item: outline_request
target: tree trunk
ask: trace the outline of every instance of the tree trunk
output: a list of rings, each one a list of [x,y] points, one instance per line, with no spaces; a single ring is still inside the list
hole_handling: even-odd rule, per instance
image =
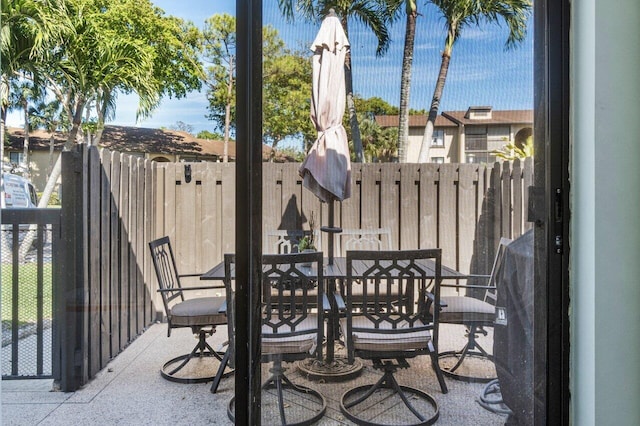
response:
[[[78,130],[81,123],[84,106],[84,99],[81,98],[76,101],[71,131],[70,131],[64,147],[64,151],[70,151],[77,142]],[[62,155],[59,155],[54,166],[38,204],[39,209],[47,206],[56,184],[61,174],[61,159]],[[32,245],[36,235],[35,226],[31,226],[19,248],[19,260],[22,262]]]
[[[23,100],[24,124],[24,132],[23,153],[23,157],[22,161],[24,165],[23,177],[30,179],[29,149],[29,124],[28,103],[26,99]]]
[[[228,147],[230,135],[231,111],[231,100],[233,85],[233,56],[230,56],[229,63],[229,76],[227,92],[227,103],[225,107],[225,125],[224,134],[223,157],[223,161],[224,163],[228,162]]]
[[[410,92],[415,35],[417,12],[416,3],[409,1],[407,3],[407,17],[402,69],[400,94],[399,117],[398,146],[398,152],[399,162],[403,163],[407,163],[407,153],[409,130],[409,114]],[[409,9],[413,6],[413,10]]]
[[[353,141],[355,154],[355,162],[362,163],[364,160],[363,153],[363,149],[355,105],[353,91],[353,85],[351,53],[349,52],[347,55],[345,62],[345,84],[347,104],[349,115],[349,120],[351,131],[351,136]],[[342,18],[341,21],[346,34],[348,35],[348,27],[346,18]]]
[[[421,145],[419,160],[420,163],[426,163],[429,159],[429,151],[431,144],[435,122],[438,114],[440,102],[442,96],[450,61],[450,50],[445,48],[445,51],[442,55],[442,60],[438,78],[434,92],[426,126]]]

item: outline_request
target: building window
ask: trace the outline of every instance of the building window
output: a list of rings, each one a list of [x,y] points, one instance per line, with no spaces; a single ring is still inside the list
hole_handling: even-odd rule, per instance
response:
[[[436,147],[444,147],[444,130],[442,129],[434,129],[432,139],[431,146]]]
[[[444,157],[431,157],[431,162],[437,164],[443,164],[444,162]]]
[[[23,163],[23,153],[21,152],[10,152],[9,155],[9,159],[11,164],[15,164],[18,165]]]

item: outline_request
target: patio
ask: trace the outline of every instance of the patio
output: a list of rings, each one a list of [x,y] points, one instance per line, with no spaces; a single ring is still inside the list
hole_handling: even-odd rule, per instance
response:
[[[231,424],[226,413],[226,406],[233,394],[233,378],[223,379],[216,395],[209,392],[210,383],[198,384],[181,384],[164,380],[159,373],[160,366],[168,359],[182,353],[193,345],[193,338],[188,330],[174,330],[170,339],[166,335],[166,324],[155,324],[151,326],[114,359],[85,386],[76,392],[51,392],[52,380],[2,381],[2,419],[4,424],[18,425],[107,424],[140,425],[158,425]],[[468,383],[447,379],[449,394],[442,395],[427,356],[410,360],[411,368],[397,373],[399,383],[423,389],[436,399],[440,408],[440,417],[437,424],[448,425],[503,425],[506,417],[487,411],[477,401],[486,385],[479,383]],[[324,383],[309,381],[290,365],[290,376],[294,382],[310,385],[324,395],[328,406],[320,425],[349,425],[339,409],[339,398],[346,390],[357,385],[375,382],[382,374],[365,361],[365,367],[358,379],[337,383]],[[441,325],[441,351],[460,346],[464,331],[457,326]],[[214,348],[219,346],[226,335],[225,327],[220,327],[217,333],[208,340]],[[375,409],[384,408],[373,416],[379,422],[390,414],[381,402]],[[389,424],[403,424],[402,414],[393,413]],[[488,337],[483,337],[485,347],[491,348],[491,332]],[[263,424],[269,425],[269,417],[263,417]],[[263,366],[263,374],[267,374],[268,366]],[[263,407],[264,413],[269,407]]]

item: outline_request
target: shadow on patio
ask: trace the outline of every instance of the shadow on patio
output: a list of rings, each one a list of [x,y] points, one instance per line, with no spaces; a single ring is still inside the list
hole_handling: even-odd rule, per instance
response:
[[[154,324],[113,360],[88,384],[76,392],[51,392],[51,380],[2,381],[2,424],[21,425],[82,425],[86,424],[161,425],[231,424],[226,413],[226,406],[233,394],[234,378],[223,379],[217,394],[210,394],[210,383],[196,384],[181,384],[168,381],[160,376],[159,369],[166,360],[182,353],[193,345],[193,337],[188,330],[174,330],[170,339],[166,335],[166,324]],[[400,383],[421,389],[431,394],[440,405],[440,417],[437,423],[444,425],[503,425],[507,417],[491,413],[477,402],[486,385],[479,383],[468,383],[447,379],[449,394],[441,394],[427,355],[409,361],[412,368],[398,372],[397,376]],[[363,371],[358,379],[337,383],[324,383],[306,380],[290,363],[290,376],[295,382],[306,384],[322,393],[327,400],[328,408],[319,425],[344,425],[351,424],[340,412],[339,399],[346,390],[357,385],[375,382],[382,375],[367,362]],[[441,351],[461,347],[459,338],[464,338],[464,330],[457,326],[441,325]],[[219,327],[218,332],[208,340],[214,348],[219,347],[226,335],[226,327]],[[491,348],[491,334],[485,338],[484,347]],[[403,424],[406,420],[399,415],[392,424]],[[264,412],[263,424],[270,425],[269,416]],[[268,366],[263,366],[263,375],[268,374]]]

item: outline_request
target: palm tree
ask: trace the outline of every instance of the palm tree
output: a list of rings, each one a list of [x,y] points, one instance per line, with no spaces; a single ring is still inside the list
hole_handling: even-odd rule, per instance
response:
[[[313,20],[318,17],[324,19],[333,9],[340,18],[343,27],[348,37],[348,20],[353,19],[359,21],[374,33],[378,41],[376,55],[383,55],[389,47],[390,37],[387,25],[391,18],[389,11],[389,4],[394,0],[278,0],[281,11],[288,19],[293,19],[296,7],[302,16],[309,20]],[[353,79],[351,71],[351,52],[347,57],[345,63],[345,84],[347,99],[347,108],[349,112],[349,120],[354,148],[356,162],[364,162],[363,149],[354,100],[353,87]]]
[[[30,178],[29,143],[30,131],[31,127],[30,118],[30,103],[34,103],[40,101],[44,96],[44,92],[43,88],[28,80],[24,79],[12,79],[10,85],[9,102],[8,109],[21,109],[24,120],[24,131],[23,154],[22,165],[24,169],[23,172],[24,176]]]
[[[412,69],[416,26],[416,22],[418,14],[417,3],[415,0],[406,0],[406,21],[405,38],[401,76],[400,100],[399,109],[398,146],[398,156],[401,163],[406,162],[406,150],[408,142],[409,126],[409,115],[410,93]]]
[[[525,39],[527,23],[532,7],[532,0],[430,0],[439,9],[446,21],[447,36],[445,42],[440,69],[433,96],[423,137],[419,158],[419,162],[423,163],[428,161],[430,147],[435,121],[438,113],[440,102],[442,96],[454,44],[459,38],[463,29],[471,24],[480,25],[482,21],[498,23],[503,19],[509,29],[509,35],[506,42],[506,48],[512,48]]]
[[[47,51],[45,47],[48,40],[54,38],[57,31],[56,23],[47,19],[41,12],[44,3],[31,0],[0,0],[0,7],[0,66],[0,161],[3,161],[4,155],[3,151],[6,116],[9,106],[10,82],[18,77],[20,73],[29,73],[32,77],[36,77],[35,64],[41,55],[46,55]]]

